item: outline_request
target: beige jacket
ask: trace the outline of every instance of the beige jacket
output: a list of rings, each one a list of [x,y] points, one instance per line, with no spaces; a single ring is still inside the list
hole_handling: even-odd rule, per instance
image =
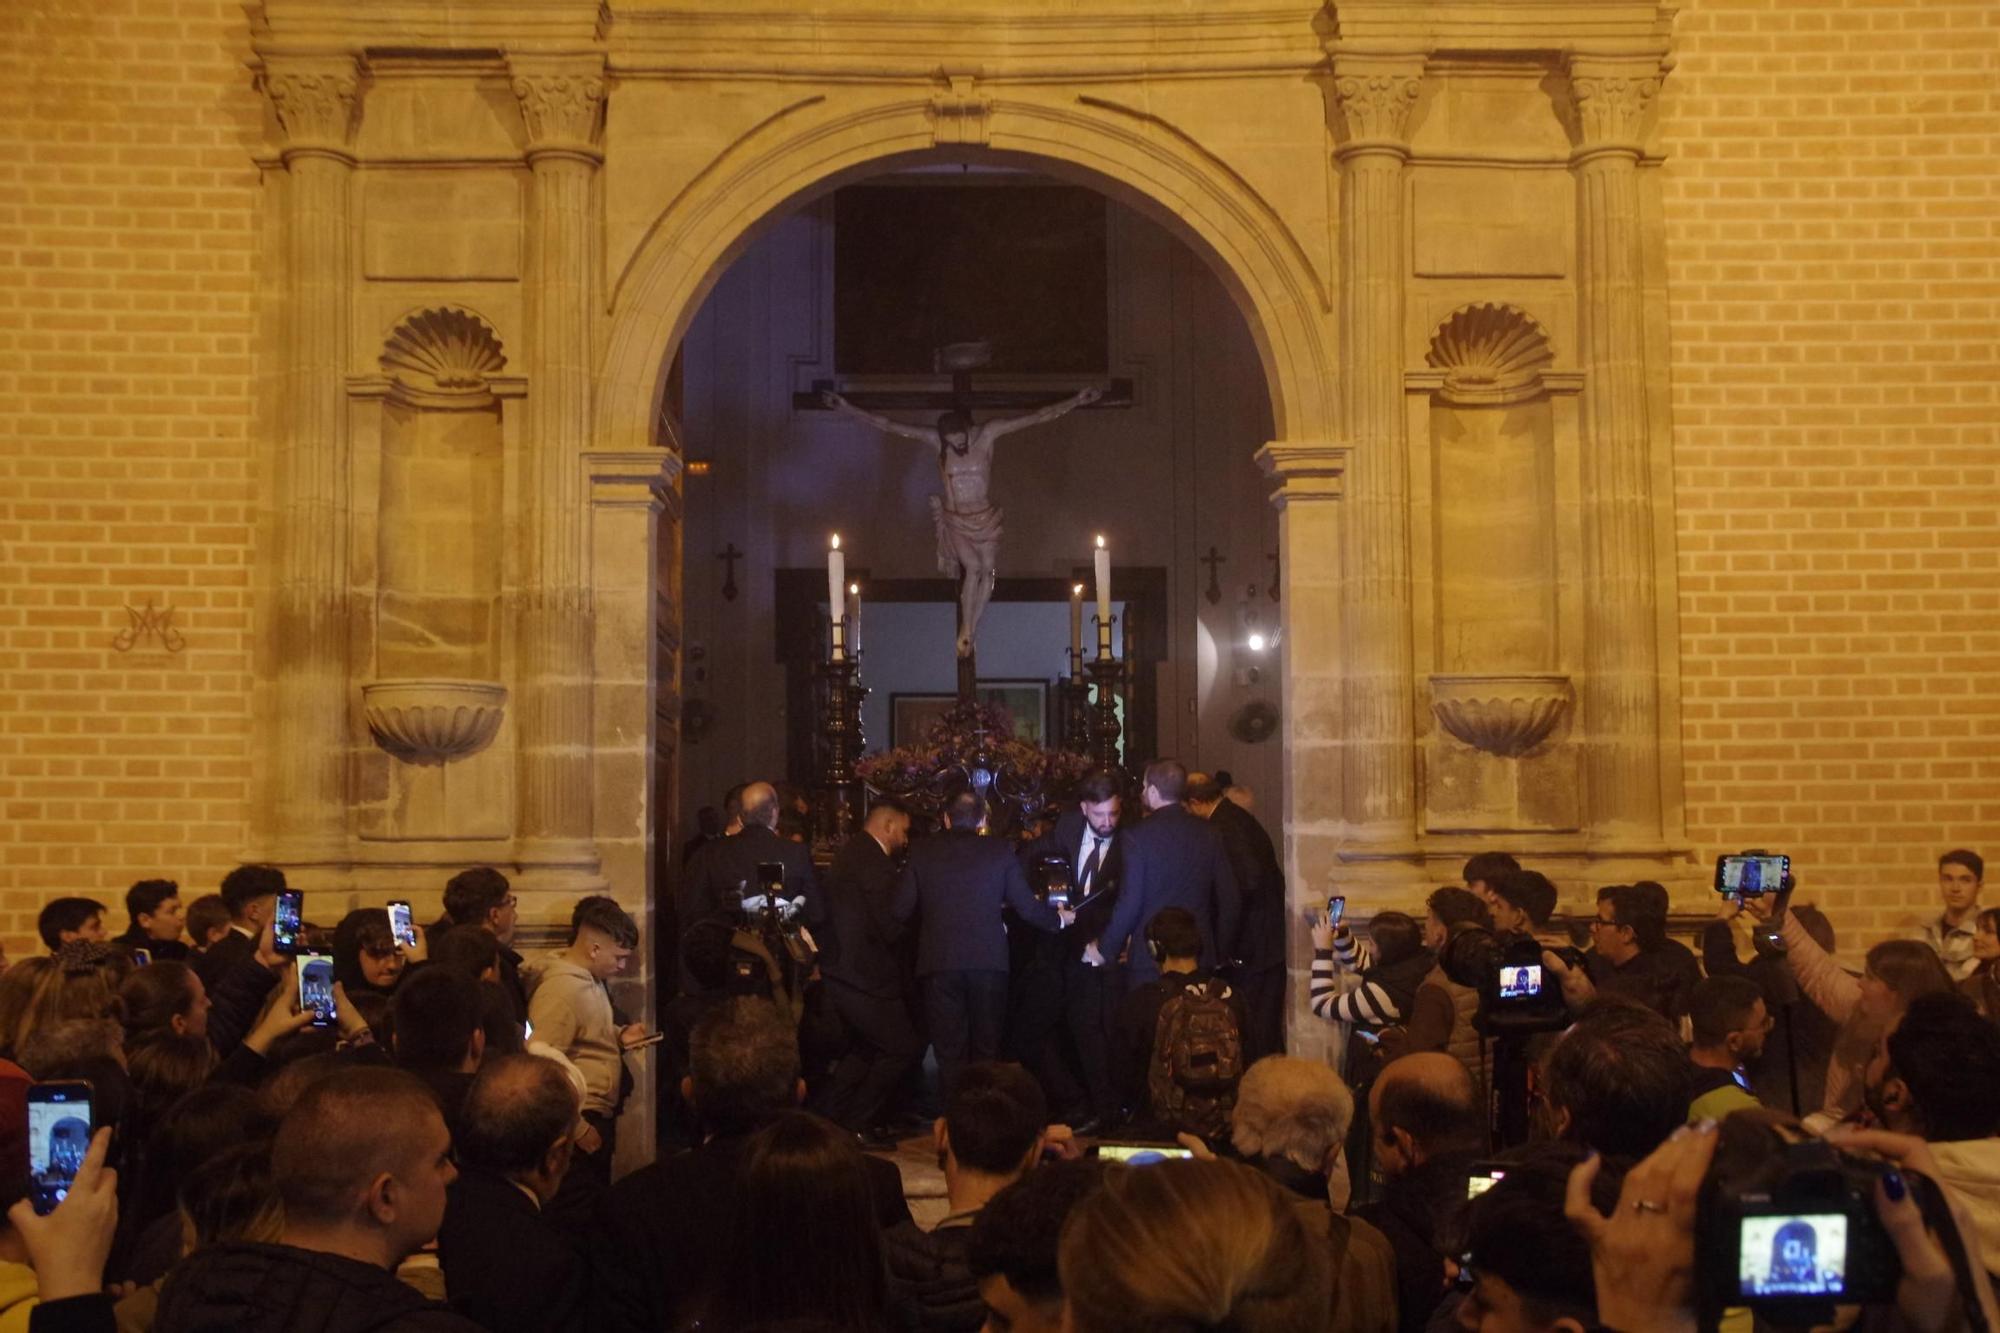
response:
[[[556,1049],[582,1073],[586,1087],[584,1111],[609,1114],[614,1112],[621,1080],[622,1054],[616,1020],[606,986],[583,967],[555,954],[527,975],[530,991],[528,1019],[536,1041]]]

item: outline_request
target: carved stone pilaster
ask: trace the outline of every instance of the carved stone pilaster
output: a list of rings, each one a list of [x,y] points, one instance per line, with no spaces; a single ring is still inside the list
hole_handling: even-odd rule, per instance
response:
[[[348,664],[348,438],[346,380],[352,277],[351,230],[352,139],[360,96],[359,69],[353,57],[266,58],[260,80],[283,134],[282,157],[288,178],[281,222],[285,289],[275,355],[282,389],[275,406],[271,586],[264,620],[273,686],[272,715],[266,734],[271,803],[259,838],[279,860],[309,860],[339,852],[347,832]]]
[[[533,182],[526,269],[528,407],[523,455],[522,525],[528,546],[524,584],[514,600],[519,670],[520,833],[524,838],[581,847],[592,833],[591,713],[592,665],[591,597],[586,563],[587,501],[583,455],[590,444],[591,320],[595,288],[597,227],[591,210],[592,178],[601,157],[595,143],[605,98],[602,58],[592,57],[510,58],[513,89],[521,105]]]
[[[1581,405],[1586,670],[1581,691],[1589,824],[1603,839],[1654,838],[1662,831],[1663,799],[1660,778],[1660,683],[1654,523],[1643,305],[1643,238],[1637,174],[1645,123],[1659,85],[1658,60],[1575,60],[1570,65],[1578,208],[1579,361],[1585,377]]]
[[[1408,517],[1408,465],[1402,365],[1407,233],[1404,184],[1409,118],[1422,89],[1423,58],[1358,58],[1336,55],[1332,89],[1342,135],[1336,153],[1341,166],[1341,348],[1345,434],[1352,449],[1341,565],[1344,588],[1341,646],[1346,681],[1343,747],[1344,823],[1349,841],[1413,848],[1416,836],[1415,729]]]

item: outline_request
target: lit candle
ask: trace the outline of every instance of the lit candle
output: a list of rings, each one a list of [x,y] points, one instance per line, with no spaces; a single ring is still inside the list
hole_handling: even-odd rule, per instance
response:
[[[1069,611],[1070,650],[1073,660],[1079,659],[1082,651],[1082,607],[1084,591],[1084,584],[1078,583],[1073,585]]]
[[[846,610],[848,618],[846,638],[849,652],[857,657],[861,651],[861,603],[858,583],[849,583],[847,591]]]
[[[1095,538],[1094,567],[1098,622],[1099,653],[1101,657],[1110,655],[1110,629],[1112,621],[1112,602],[1110,582],[1110,558],[1106,539],[1100,534]]]
[[[845,610],[844,588],[846,581],[843,555],[840,536],[836,533],[831,536],[827,567],[830,619],[832,623],[831,654],[833,660],[842,660],[845,654],[841,621]]]

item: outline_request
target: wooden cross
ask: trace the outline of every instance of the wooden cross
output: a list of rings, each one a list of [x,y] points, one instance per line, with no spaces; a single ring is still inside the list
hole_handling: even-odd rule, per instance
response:
[[[1205,595],[1209,603],[1214,604],[1221,600],[1222,592],[1219,582],[1219,565],[1226,562],[1226,558],[1220,554],[1216,546],[1211,545],[1207,555],[1198,558],[1198,563],[1208,566],[1209,580]]]
[[[725,600],[734,601],[738,594],[738,587],[735,580],[735,561],[744,558],[745,553],[737,550],[731,540],[726,546],[715,558],[724,562],[726,567],[725,580],[722,591]]]

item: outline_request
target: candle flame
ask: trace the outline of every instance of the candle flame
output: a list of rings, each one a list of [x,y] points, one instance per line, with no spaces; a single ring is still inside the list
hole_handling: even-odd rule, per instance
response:
[[[858,583],[851,583],[848,588],[849,595],[859,596],[859,588]]]
[[[831,549],[835,550],[839,550],[841,545],[841,539],[838,533],[834,533],[831,537]]]
[[[1101,549],[1106,547],[1106,540],[1104,536],[1100,534],[1095,537],[1095,543],[1096,547]]]
[[[1073,596],[1081,597],[1085,590],[1085,586],[1081,583],[1074,584],[1072,590]]]

